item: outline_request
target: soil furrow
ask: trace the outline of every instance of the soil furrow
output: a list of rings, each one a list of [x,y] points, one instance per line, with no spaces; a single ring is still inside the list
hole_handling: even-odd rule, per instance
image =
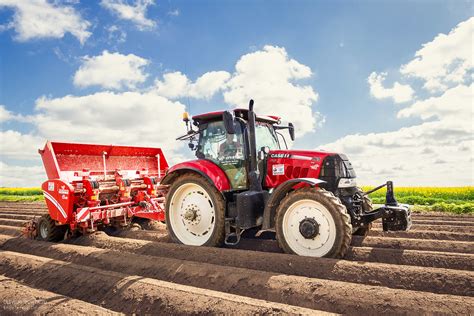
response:
[[[0,226],[0,234],[10,235],[13,236],[17,236],[21,235],[21,231],[22,227],[15,226],[1,225]]]
[[[40,215],[31,215],[8,213],[0,213],[0,219],[14,219],[21,220],[25,221],[37,218]]]
[[[470,221],[451,220],[439,219],[413,219],[412,221],[414,225],[436,225],[445,226],[445,225],[449,226],[453,225],[454,226],[473,226],[474,228],[474,222]]]
[[[336,312],[356,315],[405,314],[436,313],[440,314],[457,313],[469,314],[474,312],[474,298],[406,290],[390,289],[384,287],[307,278],[287,275],[274,275],[267,272],[233,268],[234,272],[223,274],[218,271],[211,271],[202,268],[203,264],[193,265],[193,262],[181,261],[173,268],[174,277],[179,278],[183,270],[191,273],[187,282],[209,276],[209,283],[202,283],[198,286],[217,286],[222,290],[218,292],[136,276],[128,276],[122,273],[108,271],[67,262],[11,252],[0,252],[0,271],[8,276],[16,278],[36,287],[54,287],[58,293],[91,301],[100,300],[105,307],[114,306],[123,308],[122,312],[144,313],[154,311],[170,312],[165,308],[171,305],[173,313],[190,312],[187,308],[192,308],[194,313],[202,313],[204,308],[215,313],[238,314],[277,312],[276,303],[270,303],[257,309],[251,303],[252,299],[239,296],[237,301],[227,302],[221,298],[218,305],[211,293],[218,295],[228,295],[221,292],[236,292],[270,301]],[[162,303],[171,297],[174,302]],[[198,299],[203,292],[204,301]],[[121,304],[126,297],[128,304]],[[245,270],[252,273],[241,275]],[[183,286],[189,291],[181,291]],[[289,311],[279,310],[281,314]],[[279,305],[288,308],[292,306]]]
[[[223,266],[227,266],[286,274],[333,280],[385,286],[395,288],[408,289],[438,293],[449,293],[459,295],[474,295],[474,272],[443,269],[438,269],[378,263],[365,263],[323,258],[310,258],[291,255],[215,248],[199,248],[173,244],[155,243],[146,244],[139,248],[131,243],[118,248],[123,252],[134,253],[137,257],[141,254],[151,255],[160,257],[159,261],[171,258],[170,265],[174,265],[172,261],[176,259],[202,262],[203,264],[210,263],[216,265],[209,270],[224,269]],[[5,250],[19,249],[37,255],[41,245],[29,245],[22,240],[12,239],[0,247]],[[118,250],[114,246],[118,241],[110,237],[95,236],[84,242],[111,251]],[[152,270],[167,271],[166,264],[162,263]],[[74,252],[74,248],[63,247],[65,254]],[[52,253],[55,247],[51,247],[44,253]],[[232,268],[227,272],[232,274]],[[63,259],[61,256],[56,259]]]
[[[280,313],[287,314],[317,314],[318,311],[314,311],[298,307],[270,302],[199,288],[170,283],[159,280],[83,266],[67,262],[13,252],[1,251],[0,256],[0,272],[10,277],[20,280],[28,285],[47,290],[53,290],[57,293],[83,300],[93,304],[100,304],[105,307],[119,312],[139,314],[161,313],[166,314],[243,314],[247,315]],[[468,307],[462,307],[458,310],[468,311]],[[457,296],[452,298],[458,300]]]
[[[399,238],[422,239],[434,239],[438,240],[461,241],[469,241],[474,242],[474,234],[461,233],[455,232],[426,231],[414,230],[407,231],[389,232],[385,232],[380,228],[372,228],[368,236],[374,236],[390,238]]]
[[[59,316],[66,315],[122,315],[120,314],[86,302],[74,299],[48,291],[32,288],[22,284],[15,280],[0,275],[0,315],[55,315]]]
[[[454,253],[431,251],[427,251],[400,249],[376,248],[368,247],[350,247],[344,258],[346,260],[350,260],[372,262],[377,262],[401,265],[410,265],[414,266],[453,269],[474,271],[474,254],[468,254]]]
[[[12,226],[21,227],[22,227],[25,222],[25,220],[9,219],[0,219],[0,225]]]
[[[367,247],[381,248],[404,249],[447,252],[463,253],[474,254],[474,242],[464,241],[437,240],[425,239],[395,238],[376,237],[372,236],[364,237],[354,236],[352,240],[352,246]]]
[[[378,248],[362,246],[350,247],[345,259],[349,260],[379,262],[394,264],[415,265],[453,269],[468,270],[474,270],[474,255],[472,254],[449,252],[438,252],[441,250],[433,250],[434,247],[429,247],[431,251],[394,248],[400,243],[388,242],[388,245],[392,248]],[[76,240],[68,241],[72,243],[88,245],[111,249],[115,249],[124,246],[124,249],[135,249],[137,244],[134,239],[146,241],[154,241],[153,239],[139,238],[132,238],[120,240],[113,238],[108,243],[105,237],[99,233],[97,236],[82,237]],[[236,246],[226,248],[264,252],[283,253],[275,240],[247,239],[241,239],[241,242]],[[461,250],[474,245],[466,245],[462,243],[461,247],[454,248]],[[369,243],[376,242],[380,240],[370,240],[370,237],[366,237]],[[354,243],[365,244],[359,238]],[[451,247],[453,244],[445,244],[443,248]],[[161,244],[153,244],[160,250]],[[158,240],[159,243],[168,241],[163,237],[164,240]],[[439,254],[443,259],[437,258]]]
[[[415,232],[416,231],[428,231],[445,232],[466,233],[470,234],[474,234],[474,226],[472,225],[467,226],[443,225],[429,225],[417,224],[413,224],[410,230],[411,231]],[[381,229],[383,224],[379,223],[373,223],[373,228],[377,228]]]

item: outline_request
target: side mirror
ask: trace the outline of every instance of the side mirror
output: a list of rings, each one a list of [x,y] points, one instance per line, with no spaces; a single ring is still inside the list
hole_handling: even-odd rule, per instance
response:
[[[293,123],[290,122],[288,125],[289,127],[289,134],[292,141],[296,140],[295,139],[295,131]]]
[[[223,114],[223,120],[226,131],[229,134],[235,134],[234,119],[234,118],[233,114],[229,111],[225,111]]]

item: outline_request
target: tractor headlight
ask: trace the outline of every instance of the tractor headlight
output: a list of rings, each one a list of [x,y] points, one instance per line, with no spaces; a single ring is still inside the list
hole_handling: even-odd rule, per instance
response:
[[[357,186],[356,179],[354,178],[340,178],[338,185],[338,188],[346,188],[353,187]]]

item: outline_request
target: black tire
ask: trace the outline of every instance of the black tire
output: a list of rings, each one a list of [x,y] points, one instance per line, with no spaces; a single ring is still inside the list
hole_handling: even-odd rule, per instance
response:
[[[150,230],[151,228],[150,224],[151,220],[149,219],[137,217],[134,217],[131,222],[129,226],[129,229],[132,230]]]
[[[46,214],[41,217],[38,222],[37,231],[38,229],[37,239],[42,241],[46,241],[55,242],[63,240],[67,229],[67,225],[56,225],[55,221],[51,219],[50,215]]]
[[[333,258],[341,258],[344,256],[350,245],[352,237],[352,228],[349,215],[348,215],[346,207],[330,192],[317,188],[303,188],[291,192],[284,198],[277,209],[276,220],[276,236],[279,246],[284,252],[288,253],[297,254],[289,245],[283,234],[284,215],[288,210],[291,205],[298,201],[308,199],[321,203],[330,213],[334,221],[336,229],[335,233],[336,233],[334,244],[326,254],[322,255],[322,257]]]
[[[370,223],[365,227],[353,228],[353,235],[359,236],[363,236],[364,237],[368,235],[372,227],[372,223]],[[362,205],[364,212],[368,213],[369,212],[373,211],[373,208],[372,201],[367,195],[363,195],[362,200]],[[362,188],[357,188],[358,193],[362,194],[363,192]]]
[[[179,187],[190,182],[201,186],[206,191],[210,198],[214,207],[215,213],[215,225],[210,237],[202,246],[215,247],[219,247],[223,245],[225,236],[225,202],[223,196],[214,186],[201,176],[193,173],[187,173],[180,176],[171,184],[166,200],[166,221],[167,229],[172,240],[177,243],[184,244],[176,235],[170,219],[170,206],[173,195]]]

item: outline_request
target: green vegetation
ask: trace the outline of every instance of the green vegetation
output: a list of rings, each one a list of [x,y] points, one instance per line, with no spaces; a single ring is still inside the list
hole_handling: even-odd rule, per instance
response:
[[[0,188],[0,201],[13,202],[21,202],[40,201],[44,201],[43,194],[41,188]]]
[[[0,195],[22,196],[34,196],[38,195],[42,196],[43,194],[41,188],[0,188]]]
[[[413,209],[416,211],[448,212],[461,214],[470,213],[474,213],[474,187],[395,187],[395,194],[398,202],[414,205]],[[385,188],[370,194],[370,196],[374,203],[379,204],[383,204],[385,200],[386,189]],[[373,187],[363,187],[364,192],[369,190]]]

